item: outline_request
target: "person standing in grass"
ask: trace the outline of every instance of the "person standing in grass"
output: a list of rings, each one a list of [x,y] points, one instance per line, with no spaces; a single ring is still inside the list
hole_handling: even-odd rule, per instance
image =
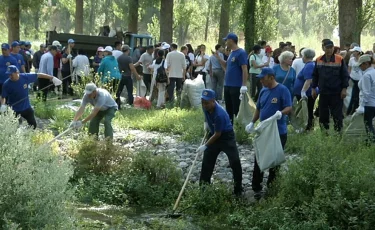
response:
[[[62,81],[55,77],[47,74],[40,73],[36,74],[28,73],[19,73],[18,68],[14,65],[10,65],[7,69],[6,75],[10,76],[9,77],[2,86],[2,97],[0,110],[2,113],[7,111],[7,107],[6,104],[8,104],[16,114],[16,116],[20,116],[24,118],[27,122],[29,126],[31,126],[35,129],[37,125],[34,114],[34,111],[30,104],[28,93],[29,89],[28,88],[29,84],[35,82],[39,78],[44,79],[51,80],[55,86],[61,85]]]
[[[157,54],[157,57],[149,67],[149,68],[153,70],[153,76],[151,86],[153,90],[153,86],[156,84],[158,90],[158,94],[157,107],[159,109],[165,108],[165,96],[167,84],[168,83],[156,82],[156,78],[157,74],[159,68],[164,65],[165,59],[165,52],[167,52],[163,50],[159,50]]]
[[[291,51],[285,51],[281,53],[279,57],[280,65],[277,65],[273,67],[273,69],[275,73],[275,79],[278,83],[282,84],[288,88],[291,96],[293,93],[294,84],[296,77],[296,73],[295,69],[291,66],[293,61],[294,55]]]
[[[227,156],[233,173],[234,185],[234,193],[237,197],[242,195],[242,169],[232,124],[227,113],[222,106],[217,103],[215,99],[215,92],[210,89],[204,89],[201,97],[203,110],[205,117],[204,130],[210,133],[208,141],[197,149],[197,152],[204,153],[200,178],[200,184],[205,183],[209,184],[211,182],[211,178],[218,155],[223,151]]]
[[[350,50],[351,53],[352,51],[352,56],[354,56],[349,59],[348,67],[348,71],[350,75],[350,80],[351,80],[353,84],[350,103],[349,104],[346,115],[352,115],[355,111],[355,110],[359,105],[359,90],[358,83],[361,79],[362,75],[362,72],[359,66],[358,62],[360,57],[363,53],[362,54],[362,49],[358,46],[357,46]]]
[[[254,125],[257,120],[263,121],[274,115],[278,116],[277,124],[282,147],[284,148],[287,141],[287,123],[286,116],[289,115],[292,110],[292,104],[290,92],[286,86],[277,82],[275,78],[275,73],[273,69],[267,67],[262,69],[262,72],[257,76],[260,80],[263,86],[264,86],[260,93],[258,102],[257,100],[256,110],[251,123],[245,127],[246,132],[251,133],[254,131]],[[263,172],[261,172],[256,159],[254,161],[254,167],[252,181],[252,188],[254,192],[254,198],[258,200],[262,197],[262,192]],[[267,187],[271,186],[275,179],[279,166],[269,169],[269,174],[267,183]]]
[[[110,46],[106,46],[104,50],[104,57],[99,66],[98,70],[98,74],[100,75],[102,84],[106,84],[111,83],[112,85],[112,91],[116,92],[118,82],[119,82],[121,78],[121,74],[119,70],[118,63],[117,59],[112,55],[113,48]]]
[[[107,90],[98,87],[93,83],[88,83],[85,88],[84,94],[81,105],[74,118],[72,123],[70,124],[70,128],[74,128],[77,129],[81,128],[83,124],[89,122],[89,134],[93,134],[98,136],[100,123],[104,118],[104,124],[105,130],[104,132],[105,138],[113,139],[113,135],[112,120],[115,116],[115,112],[117,111],[118,107],[115,101]],[[90,104],[94,107],[91,113],[83,120],[79,120],[82,116],[85,110],[86,104]]]

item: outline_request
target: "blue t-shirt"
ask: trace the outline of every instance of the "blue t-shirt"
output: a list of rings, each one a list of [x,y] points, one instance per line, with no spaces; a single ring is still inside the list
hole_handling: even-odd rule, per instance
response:
[[[312,75],[314,70],[315,64],[315,62],[307,62],[304,67],[300,72],[297,77],[294,84],[294,91],[293,89],[294,95],[300,95],[306,80],[313,79],[313,77]],[[308,96],[311,96],[311,85],[306,92],[307,97]]]
[[[291,96],[289,91],[283,84],[278,84],[277,86],[271,89],[265,87],[261,90],[257,104],[257,108],[260,112],[260,121],[265,120],[274,115],[277,111],[281,111],[287,107],[291,107],[292,103]],[[279,133],[281,135],[287,133],[287,126],[286,117],[284,114],[281,119],[277,121]]]
[[[20,72],[22,72],[21,66],[24,65],[25,65],[25,63],[24,59],[22,55],[18,53],[17,54],[11,53],[11,57],[12,55],[17,61],[17,65],[16,65]]]
[[[2,90],[2,96],[3,98],[7,98],[7,102],[12,108],[15,112],[21,112],[31,107],[30,102],[28,96],[28,85],[31,83],[35,82],[37,79],[37,74],[25,73],[20,73],[19,76],[19,80],[15,81],[13,81],[9,79],[4,82]]]
[[[290,67],[290,70],[286,80],[285,78],[288,72],[288,71],[283,70],[280,65],[275,65],[273,68],[273,69],[275,73],[275,78],[277,82],[284,85],[288,88],[291,95],[293,95],[294,82],[295,82],[296,77],[296,73],[294,69],[295,68]]]
[[[224,86],[239,87],[241,87],[243,82],[243,78],[242,65],[246,65],[247,66],[247,56],[246,52],[242,49],[241,48],[234,51],[232,51],[227,60],[227,64],[225,76],[225,81]],[[246,68],[247,71],[247,67]]]
[[[9,77],[5,74],[9,65],[13,65],[17,66],[17,60],[12,56],[5,56],[1,55],[0,58],[0,84],[4,83],[8,78]]]
[[[229,118],[229,114],[225,111],[223,107],[216,102],[214,111],[213,113],[209,113],[209,112],[203,109],[205,116],[206,121],[208,124],[210,131],[211,134],[214,134],[216,132],[221,132],[223,133],[233,131],[233,127]]]

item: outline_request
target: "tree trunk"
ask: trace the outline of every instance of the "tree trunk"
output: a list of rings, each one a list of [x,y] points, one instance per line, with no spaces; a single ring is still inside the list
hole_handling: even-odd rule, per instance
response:
[[[75,20],[75,33],[78,34],[83,34],[83,0],[76,0]]]
[[[129,21],[128,24],[128,31],[132,32],[133,33],[138,33],[138,14],[139,4],[139,0],[131,0],[129,1],[128,14]]]
[[[111,9],[111,6],[110,8],[112,1],[110,0],[105,0],[105,4],[104,15],[105,16],[104,25],[105,26],[109,25],[110,21],[111,11],[110,13]]]
[[[209,20],[210,16],[210,14],[211,10],[209,10],[206,16],[205,31],[205,35],[204,39],[206,43],[208,39]]]
[[[355,42],[360,44],[360,37],[362,29],[358,21],[358,17],[357,13],[362,6],[362,0],[338,0],[339,14],[339,29],[340,43],[340,47],[343,48],[346,43],[351,43]]]
[[[38,6],[38,10],[34,12],[33,21],[34,19],[34,28],[36,32],[34,36],[34,39],[37,40],[39,39],[39,24],[40,26],[39,19],[40,15],[39,14],[41,8],[39,7]]]
[[[223,38],[228,34],[229,30],[229,15],[231,4],[231,0],[222,0],[221,7],[221,14],[220,20],[219,33],[218,44],[224,45],[225,42],[224,42]]]
[[[306,20],[307,10],[308,0],[303,0],[302,10],[301,14],[302,14],[301,20],[302,18],[302,28],[303,34],[305,34],[306,35],[308,31],[307,32],[306,24]]]
[[[186,24],[183,35],[183,43],[180,44],[186,43],[185,42],[187,38],[188,31],[189,27],[189,23],[186,23]]]
[[[160,15],[160,41],[162,42],[166,42],[171,43],[173,39],[173,0],[161,0]]]
[[[245,51],[250,52],[254,44],[255,38],[255,32],[256,34],[255,25],[256,24],[255,20],[256,0],[247,0],[246,2],[245,0],[243,11],[244,25],[247,25],[244,27],[245,43]]]
[[[184,44],[183,35],[184,37],[184,28],[182,23],[180,23],[178,30],[179,31],[178,34],[178,44]]]
[[[88,34],[94,34],[95,36],[95,33],[93,33],[93,29],[95,29],[93,27],[95,23],[94,17],[96,5],[96,0],[91,0],[90,3],[90,12],[89,19]]]
[[[8,34],[8,42],[10,43],[15,40],[20,40],[20,23],[19,25],[20,17],[20,1],[18,0],[8,0],[7,20]]]

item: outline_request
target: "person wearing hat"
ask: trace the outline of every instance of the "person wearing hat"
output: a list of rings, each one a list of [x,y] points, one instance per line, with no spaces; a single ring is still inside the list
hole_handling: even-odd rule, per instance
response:
[[[362,72],[359,66],[358,62],[360,57],[363,53],[361,47],[357,46],[352,49],[348,51],[352,52],[352,56],[349,61],[348,66],[348,71],[350,74],[350,79],[353,83],[351,97],[349,105],[347,109],[346,115],[352,115],[355,111],[355,110],[359,105],[359,91],[358,82],[361,80],[362,76]]]
[[[226,43],[227,48],[231,49],[232,51],[226,61],[221,58],[217,52],[214,55],[219,59],[221,64],[226,66],[226,70],[224,84],[224,97],[226,109],[232,123],[234,118],[237,114],[239,110],[240,102],[240,96],[248,91],[247,86],[248,77],[247,62],[248,64],[246,51],[238,47],[238,36],[233,33],[229,33],[224,39]]]
[[[53,73],[54,65],[54,57],[57,53],[58,51],[56,46],[51,46],[48,52],[42,55],[39,67],[38,73],[42,73],[54,76],[54,71]],[[47,96],[48,90],[50,87],[50,81],[47,79],[40,79],[39,78],[38,83],[39,90],[42,90],[43,95],[42,96],[42,100],[45,101],[47,100]],[[40,96],[38,92],[38,97]]]
[[[94,58],[93,62],[94,72],[97,73],[97,71],[102,60],[104,56],[103,54],[104,50],[104,48],[102,47],[98,47],[97,50],[97,52]]]
[[[274,59],[272,56],[273,55],[273,51],[271,47],[269,46],[268,45],[265,49],[265,54],[262,59],[262,63],[264,64],[268,63],[268,67],[273,68],[275,64]]]
[[[228,114],[221,105],[216,102],[215,93],[212,89],[208,89],[203,90],[201,98],[203,111],[205,118],[204,128],[205,132],[209,132],[209,137],[206,143],[199,147],[196,151],[204,154],[203,156],[202,167],[200,177],[200,184],[211,182],[211,178],[218,155],[223,152],[227,155],[233,175],[234,183],[234,194],[239,197],[242,193],[242,169],[232,124]]]
[[[312,85],[312,96],[315,100],[317,96],[316,88],[319,87],[320,94],[319,105],[319,122],[324,129],[329,130],[330,115],[333,117],[334,125],[334,129],[339,132],[342,130],[343,124],[343,101],[346,96],[346,92],[348,85],[349,73],[342,57],[338,55],[333,54],[334,46],[332,41],[329,40],[324,43],[324,55],[318,57],[315,62]]]
[[[24,73],[26,72],[25,67],[25,62],[24,58],[20,53],[21,48],[20,47],[20,43],[16,41],[13,41],[11,45],[12,49],[11,54],[17,61],[17,68],[22,72],[20,73]]]
[[[261,91],[257,103],[255,112],[251,122],[245,128],[246,132],[251,133],[254,131],[254,125],[258,120],[263,121],[274,115],[278,117],[277,125],[282,146],[284,149],[287,139],[287,121],[286,116],[289,115],[292,110],[292,103],[289,89],[284,85],[277,82],[275,77],[275,73],[273,69],[267,67],[262,69],[261,73],[256,77],[260,79],[261,84],[264,86]],[[261,172],[255,157],[254,163],[254,167],[252,181],[252,188],[254,192],[254,196],[256,199],[260,199],[262,195],[263,172]],[[267,184],[268,188],[272,184],[276,177],[279,167],[270,168]]]
[[[119,70],[117,59],[111,54],[113,50],[111,46],[106,46],[104,50],[104,57],[98,69],[98,74],[99,74],[101,78],[101,82],[105,84],[108,83],[113,83],[112,90],[115,92],[117,88],[117,84],[121,78],[121,74]]]
[[[260,54],[262,47],[259,45],[254,45],[253,49],[253,53],[249,56],[249,64],[250,68],[249,71],[251,83],[251,96],[255,102],[256,100],[257,102],[259,94],[262,88],[262,85],[259,80],[256,76],[261,73],[262,68],[270,66],[268,62],[264,63],[263,64],[262,58]]]
[[[8,77],[6,73],[7,72],[7,68],[11,65],[13,65],[17,66],[17,61],[14,57],[10,55],[10,48],[9,44],[5,43],[4,43],[1,45],[2,55],[0,55],[0,95],[1,97],[2,86],[4,82],[8,79]]]
[[[39,78],[44,79],[51,80],[55,86],[62,84],[61,80],[60,80],[53,76],[41,73],[37,74],[29,73],[19,73],[18,68],[14,65],[9,65],[6,73],[9,77],[4,83],[2,87],[2,95],[1,106],[0,108],[1,112],[6,112],[7,108],[6,104],[8,104],[16,114],[16,116],[20,115],[22,117],[27,121],[29,125],[34,127],[35,130],[37,123],[36,122],[34,114],[34,111],[31,106],[28,95],[28,86]]]
[[[364,113],[364,121],[366,130],[368,137],[367,142],[372,144],[375,143],[375,130],[373,124],[373,120],[375,117],[375,70],[372,66],[373,60],[372,56],[365,54],[360,57],[358,61],[358,65],[363,72],[362,78],[360,81],[361,89],[361,93],[363,97],[361,101],[361,104],[357,110],[358,113]]]
[[[93,83],[88,83],[85,87],[84,94],[81,105],[74,118],[70,126],[72,128],[78,129],[82,127],[83,124],[89,122],[89,134],[93,134],[98,136],[100,123],[104,118],[104,124],[105,130],[104,132],[105,138],[113,139],[113,135],[112,120],[115,116],[115,112],[117,111],[117,105],[111,94],[106,90],[98,87]],[[90,104],[94,107],[91,113],[84,120],[80,120],[85,110],[86,104]]]

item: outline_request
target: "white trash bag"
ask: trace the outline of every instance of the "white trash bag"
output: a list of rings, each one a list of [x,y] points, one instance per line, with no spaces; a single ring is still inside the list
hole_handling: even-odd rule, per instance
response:
[[[147,88],[142,78],[141,80],[137,80],[136,83],[136,95],[140,97],[145,97],[147,92]]]
[[[266,170],[277,166],[285,162],[285,157],[280,138],[277,123],[277,119],[275,115],[259,123],[255,129],[257,135],[254,140],[255,155],[259,167],[262,172]]]

